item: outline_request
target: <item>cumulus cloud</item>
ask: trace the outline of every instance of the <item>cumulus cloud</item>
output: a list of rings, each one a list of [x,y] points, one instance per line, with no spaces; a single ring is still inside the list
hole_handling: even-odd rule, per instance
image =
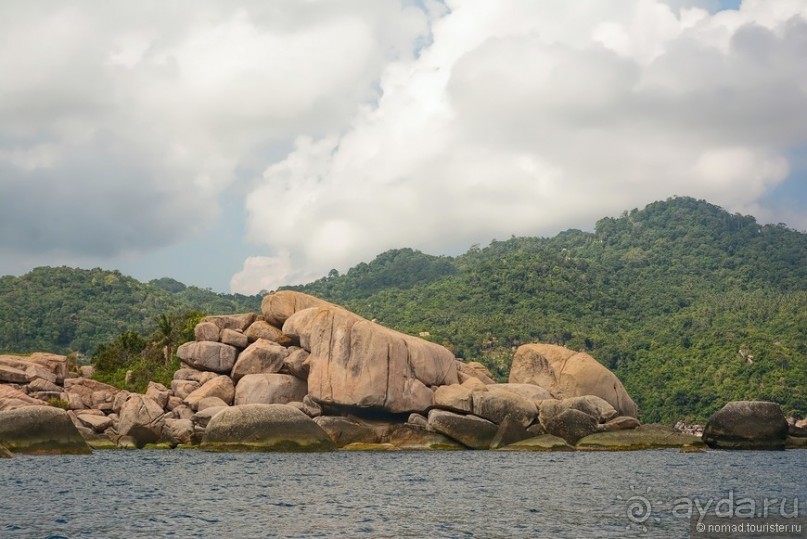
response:
[[[220,192],[245,179],[243,170],[286,145],[300,133],[322,134],[345,128],[360,104],[376,99],[378,74],[389,61],[411,55],[413,42],[427,30],[423,11],[389,0],[375,2],[282,0],[275,2],[244,1],[226,2],[4,2],[0,7],[0,264],[5,270],[10,261],[60,254],[72,259],[107,258],[152,250],[200,233],[216,222]]]
[[[704,197],[733,211],[759,210],[759,200],[791,173],[790,151],[804,147],[807,140],[807,74],[802,65],[807,43],[807,5],[795,0],[746,0],[738,11],[709,12],[708,3],[626,0],[581,2],[516,0],[496,2],[448,0],[445,10],[432,10],[429,39],[416,57],[401,57],[386,64],[379,80],[380,98],[362,105],[346,129],[298,137],[288,157],[266,168],[262,180],[247,197],[251,240],[282,253],[289,270],[285,275],[275,264],[268,280],[250,265],[232,281],[233,290],[250,291],[293,282],[303,274],[323,274],[331,268],[343,269],[389,248],[407,246],[437,253],[457,252],[499,236],[551,234],[568,227],[589,227],[597,218],[677,194]]]

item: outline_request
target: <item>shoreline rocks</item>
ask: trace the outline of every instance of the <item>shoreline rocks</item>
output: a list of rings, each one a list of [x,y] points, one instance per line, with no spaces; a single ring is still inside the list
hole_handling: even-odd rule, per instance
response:
[[[779,405],[773,402],[761,401],[732,401],[713,414],[707,422],[703,432],[703,441],[712,449],[724,449],[781,450],[785,449],[788,435],[788,424]]]
[[[32,454],[88,454],[92,452],[77,428],[73,423],[65,410],[47,406],[29,406],[22,408],[0,412],[0,444],[11,453]]]
[[[224,408],[212,418],[207,426],[200,448],[210,451],[330,451],[336,448],[326,432],[310,418],[292,406],[281,404],[249,404]]]
[[[0,383],[0,410],[45,408],[49,398],[71,410],[65,417],[93,448],[136,448],[190,446],[219,451],[330,450],[340,448],[373,450],[394,448],[412,450],[437,449],[564,450],[626,450],[665,447],[703,446],[699,438],[658,426],[640,426],[637,407],[615,375],[589,355],[553,345],[529,344],[516,349],[509,383],[496,383],[483,364],[458,360],[448,349],[421,338],[399,333],[323,300],[290,290],[266,295],[259,315],[253,313],[205,317],[194,329],[196,340],[179,346],[177,353],[184,365],[174,373],[170,388],[151,381],[144,395],[132,394],[66,370],[66,357],[39,353],[36,361],[18,356],[0,356],[1,377],[19,381]],[[789,422],[787,447],[802,447],[804,427],[794,419]]]

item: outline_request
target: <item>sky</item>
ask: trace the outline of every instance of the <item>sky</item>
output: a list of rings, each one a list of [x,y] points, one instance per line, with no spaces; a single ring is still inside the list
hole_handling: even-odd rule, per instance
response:
[[[388,249],[410,247],[432,254],[454,255],[511,236],[550,236],[572,227],[591,231],[597,220],[673,196],[693,196],[766,222],[807,229],[807,0],[437,0],[111,1],[10,0],[0,3],[0,275],[18,275],[42,265],[116,269],[144,281],[165,276],[199,287],[250,294],[314,280],[335,269],[341,272]]]

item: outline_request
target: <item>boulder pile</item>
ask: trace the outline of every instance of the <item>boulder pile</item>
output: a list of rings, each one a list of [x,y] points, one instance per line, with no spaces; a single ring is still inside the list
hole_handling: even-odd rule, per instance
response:
[[[282,291],[265,296],[260,313],[205,317],[195,328],[195,340],[181,345],[176,352],[183,363],[168,388],[152,381],[144,395],[131,393],[67,371],[65,356],[36,355],[26,358],[0,355],[0,411],[41,405],[53,397],[62,400],[75,427],[92,447],[142,447],[148,444],[197,445],[209,450],[328,450],[334,448],[476,449],[501,448],[540,436],[548,437],[519,447],[570,447],[594,433],[624,431],[639,427],[636,406],[614,374],[586,354],[547,344],[524,345],[516,351],[509,383],[495,383],[491,374],[480,363],[459,361],[448,349],[427,340],[399,333],[323,300],[294,291]]]

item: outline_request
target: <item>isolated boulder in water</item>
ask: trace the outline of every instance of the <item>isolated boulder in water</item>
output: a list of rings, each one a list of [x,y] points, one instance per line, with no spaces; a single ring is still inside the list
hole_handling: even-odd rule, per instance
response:
[[[709,447],[717,449],[784,449],[788,434],[788,424],[780,407],[777,403],[762,401],[734,401],[728,403],[710,417],[704,429],[702,439]]]
[[[135,441],[137,446],[141,447],[148,443],[156,443],[162,435],[164,426],[164,415],[163,408],[152,399],[143,395],[132,394],[121,409],[119,422],[117,430],[121,436],[131,436]]]
[[[308,386],[312,398],[320,403],[371,408],[396,413],[425,411],[432,406],[433,392],[429,387],[458,383],[456,360],[451,352],[439,345],[397,332],[367,320],[336,306],[329,305],[299,311],[288,318],[283,328],[284,333],[299,337],[301,346],[310,352]]]
[[[527,344],[519,347],[514,356],[509,379],[509,383],[527,383],[537,385],[548,389],[554,397],[559,399],[589,395],[594,395],[600,397],[612,405],[620,415],[638,417],[638,409],[617,377],[609,370],[588,354],[571,350],[561,346],[546,344]]]
[[[228,407],[217,413],[208,423],[201,446],[204,449],[218,451],[329,451],[334,449],[334,445],[327,433],[310,418],[294,407],[282,404],[250,404],[241,406]]]
[[[217,342],[204,341],[183,343],[177,350],[177,355],[186,364],[196,369],[210,371],[218,373],[229,373],[233,367],[238,353],[237,349],[233,346]]]
[[[11,453],[36,454],[89,454],[91,450],[85,441],[65,410],[48,406],[33,406],[0,412],[0,446],[5,446]]]
[[[301,402],[309,390],[305,382],[291,375],[270,373],[271,374],[253,374],[247,375],[240,379],[235,389],[234,405],[255,404],[286,404],[290,402]]]

